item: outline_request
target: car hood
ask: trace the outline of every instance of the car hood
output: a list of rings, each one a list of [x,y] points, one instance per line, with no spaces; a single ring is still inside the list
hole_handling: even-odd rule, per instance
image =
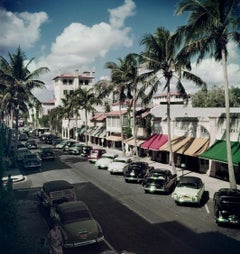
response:
[[[175,194],[183,196],[185,195],[188,196],[194,196],[198,194],[200,190],[201,189],[196,189],[185,187],[176,187],[174,193]]]
[[[123,169],[123,167],[124,167],[128,164],[120,162],[112,162],[109,166],[109,168],[118,169]]]
[[[68,241],[72,241],[87,240],[94,238],[96,238],[99,234],[99,226],[98,224],[95,220],[91,219],[92,220],[87,220],[71,223],[62,225],[63,235],[67,237]]]

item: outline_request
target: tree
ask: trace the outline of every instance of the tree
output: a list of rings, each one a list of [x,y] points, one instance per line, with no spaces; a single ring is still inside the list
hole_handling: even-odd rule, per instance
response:
[[[63,103],[62,110],[62,116],[66,118],[67,118],[68,122],[68,126],[67,131],[68,131],[67,136],[69,140],[70,136],[70,120],[73,116],[73,112],[74,110],[73,106],[74,102],[73,103],[72,95],[68,94],[67,93],[66,97],[61,99],[62,103]]]
[[[32,105],[39,104],[39,100],[33,95],[32,90],[36,88],[44,88],[44,82],[36,79],[42,74],[50,70],[46,67],[41,67],[31,72],[29,69],[29,65],[30,65],[34,58],[33,58],[25,63],[26,58],[24,54],[19,47],[14,54],[9,54],[9,63],[5,58],[1,56],[0,59],[0,76],[1,86],[4,87],[3,97],[1,102],[1,108],[11,111],[12,119],[15,115],[16,135],[16,139],[18,139],[18,125],[19,113],[20,111],[24,112],[28,112],[28,107],[32,107]],[[15,144],[14,163],[16,163],[16,159],[17,141]]]
[[[226,147],[227,153],[230,188],[235,189],[237,188],[232,159],[230,139],[230,116],[229,93],[229,87],[227,65],[228,50],[227,45],[230,40],[235,41],[238,45],[240,42],[240,36],[239,29],[240,25],[239,14],[239,8],[240,0],[204,0],[200,1],[192,0],[179,1],[176,12],[179,15],[185,12],[190,12],[186,25],[178,28],[178,33],[182,38],[184,37],[186,41],[184,51],[187,58],[197,56],[197,63],[200,63],[206,55],[212,57],[217,61],[221,61],[223,68],[224,89],[225,95],[226,123]]]
[[[187,94],[181,80],[183,78],[190,80],[199,86],[205,89],[206,85],[204,81],[195,75],[190,72],[191,68],[191,64],[189,60],[182,55],[180,46],[181,44],[176,38],[176,34],[171,34],[169,31],[162,27],[159,27],[154,34],[147,34],[142,38],[141,44],[145,46],[145,50],[142,54],[143,60],[145,64],[148,69],[153,70],[153,74],[154,74],[147,84],[149,86],[150,90],[148,97],[151,98],[157,91],[159,86],[163,83],[159,80],[164,79],[166,82],[162,90],[167,90],[167,115],[168,137],[168,142],[170,154],[169,163],[173,167],[173,171],[176,172],[171,141],[170,114],[170,95],[171,83],[174,77],[176,80],[176,88],[183,96],[187,101]]]

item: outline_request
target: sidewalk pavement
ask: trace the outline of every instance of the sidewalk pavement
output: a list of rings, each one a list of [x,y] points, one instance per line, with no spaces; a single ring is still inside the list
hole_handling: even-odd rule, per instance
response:
[[[229,188],[229,182],[224,181],[210,176],[206,173],[192,172],[194,171],[186,170],[182,170],[182,168],[178,168],[176,167],[178,177],[182,175],[196,176],[201,178],[202,180],[205,184],[205,188],[209,193],[209,198],[213,198],[214,193],[221,188]],[[13,183],[18,183],[16,182],[24,181],[26,178],[20,171],[18,168],[9,168],[5,173],[3,180],[6,181],[9,174],[11,174],[12,180],[13,178]],[[139,157],[139,160],[148,162],[150,165],[156,168],[163,168],[168,169],[172,171],[172,167],[169,165],[154,161],[147,157]],[[107,152],[116,153],[120,156],[122,155],[122,151],[117,149],[107,148],[105,148]],[[101,148],[103,147],[93,144],[91,144],[92,146]],[[240,189],[240,185],[237,185],[238,189]]]

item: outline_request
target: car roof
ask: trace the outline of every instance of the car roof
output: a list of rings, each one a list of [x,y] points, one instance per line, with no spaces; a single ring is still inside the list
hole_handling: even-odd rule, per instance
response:
[[[199,183],[203,181],[198,177],[190,176],[189,176],[181,176],[180,178],[180,182],[185,183]]]
[[[218,190],[218,193],[222,196],[231,196],[240,197],[240,190],[236,189],[222,188]]]
[[[58,205],[58,209],[59,213],[63,213],[62,214],[66,213],[70,211],[72,212],[84,210],[88,210],[89,212],[89,210],[86,204],[82,201],[68,201],[70,202],[65,202]]]
[[[166,175],[170,173],[171,175],[171,171],[167,169],[157,168],[155,168],[149,172],[152,174],[157,173],[161,174]]]
[[[55,180],[53,181],[46,182],[43,184],[43,188],[45,192],[50,193],[48,192],[58,191],[66,189],[73,189],[73,185],[68,182],[64,180]]]

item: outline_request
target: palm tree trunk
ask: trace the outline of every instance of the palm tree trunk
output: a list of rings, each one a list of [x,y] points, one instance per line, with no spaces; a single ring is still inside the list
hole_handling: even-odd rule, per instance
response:
[[[86,126],[87,128],[87,124],[88,118],[87,111],[85,108],[85,120],[86,124],[85,122]],[[88,145],[87,131],[86,129],[85,134],[85,144]]]
[[[122,113],[121,100],[119,103],[120,120],[121,132],[121,138],[122,152],[123,156],[125,156],[125,149],[124,142],[123,127],[123,118]]]
[[[136,87],[137,85],[135,80],[133,87],[134,87],[133,100],[133,130],[134,146],[134,151],[135,149],[134,153],[137,159],[139,157],[138,153],[137,144],[137,139],[136,135],[137,137],[136,130],[136,91],[137,87]]]
[[[233,165],[231,148],[230,137],[230,112],[229,97],[229,93],[228,76],[227,72],[226,59],[225,52],[222,48],[222,59],[224,78],[224,82],[225,96],[225,100],[226,120],[226,145],[228,164],[228,168],[229,178],[230,188],[233,189],[237,189],[237,187],[234,170]]]
[[[170,105],[170,81],[168,78],[167,83],[167,122],[168,134],[168,138],[169,154],[169,165],[171,165],[172,166],[173,174],[177,174],[174,160],[174,156],[172,147],[171,138],[171,122]]]

